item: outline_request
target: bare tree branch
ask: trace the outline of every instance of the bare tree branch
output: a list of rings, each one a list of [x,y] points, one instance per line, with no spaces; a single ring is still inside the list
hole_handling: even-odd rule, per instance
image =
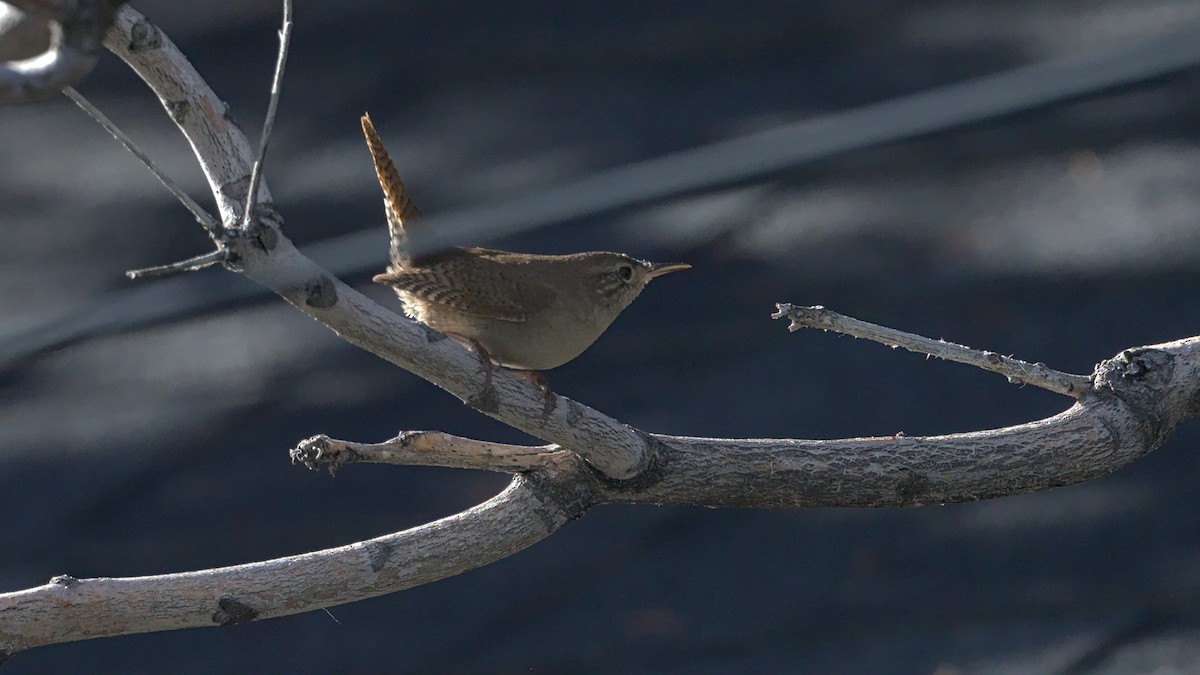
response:
[[[292,0],[283,0],[283,17],[282,26],[279,32],[280,45],[272,82],[268,107],[264,120],[258,154],[253,166],[245,206],[242,225],[243,229],[250,229],[253,215],[253,208],[258,196],[258,189],[268,146],[272,133],[281,91],[282,80],[286,65],[292,28]]]
[[[322,551],[242,565],[177,574],[124,578],[77,579],[67,576],[56,577],[46,584],[19,592],[0,594],[0,662],[18,651],[49,644],[109,636],[192,627],[225,625],[289,615],[401,590],[451,576],[516,553],[553,533],[581,513],[587,502],[555,498],[570,493],[540,488],[548,479],[543,475],[535,479],[519,476],[498,496],[466,511],[409,530]]]
[[[211,89],[173,42],[140,13],[127,6],[119,10],[104,42],[105,46],[129,65],[149,86],[190,144],[216,199],[221,221],[228,227],[235,226],[243,213],[253,155],[246,137],[233,121],[226,105]],[[273,203],[266,181],[259,190],[259,203],[265,207]]]
[[[478,469],[514,473],[543,468],[571,453],[553,445],[541,446],[522,446],[470,439],[434,431],[408,431],[384,443],[366,444],[333,439],[321,434],[302,441],[291,453],[293,463],[301,463],[310,469],[327,468],[332,476],[344,464],[365,462]]]
[[[177,273],[196,271],[221,263],[229,262],[231,255],[227,249],[221,248],[216,250],[178,262],[127,271],[126,276],[130,279],[138,279],[164,276]]]
[[[963,363],[1004,375],[1014,384],[1028,384],[1079,399],[1091,389],[1091,377],[1062,372],[1050,368],[1043,363],[1031,363],[989,351],[979,350],[942,340],[936,340],[851,318],[818,306],[805,307],[780,302],[772,319],[790,318],[789,332],[806,327],[817,328],[872,340],[893,347],[897,347],[941,359]]]
[[[355,444],[318,437],[303,444],[292,456],[314,467],[357,461],[394,461],[522,471],[500,495],[467,511],[410,530],[323,551],[212,570],[122,579],[56,577],[48,585],[0,595],[0,659],[36,646],[95,637],[272,618],[387,593],[440,579],[503,558],[544,538],[597,503],[673,503],[718,506],[884,506],[978,500],[1090,480],[1158,448],[1177,424],[1200,409],[1200,336],[1126,351],[1100,364],[1086,386],[1066,393],[1079,399],[1070,409],[1047,419],[997,430],[926,437],[897,436],[838,440],[707,439],[647,434],[566,398],[545,418],[541,392],[522,378],[498,370],[485,390],[477,358],[440,334],[382,309],[300,254],[279,230],[282,220],[268,202],[261,203],[248,231],[230,227],[245,210],[251,159],[249,144],[213,93],[168,39],[138,13],[125,7],[105,42],[149,84],[187,137],[208,178],[226,225],[218,241],[235,253],[239,271],[272,290],[349,341],[437,384],[481,411],[551,443],[539,449],[488,443],[423,432],[382,444]],[[1049,380],[1036,372],[1027,381]]]
[[[1037,491],[1083,482],[1109,473],[1161,446],[1178,423],[1197,414],[1192,397],[1200,384],[1200,338],[1189,339],[1128,351],[1099,365],[1094,390],[1060,415],[1007,428],[939,436],[897,436],[833,440],[745,440],[689,438],[653,436],[665,444],[658,457],[665,467],[652,485],[639,489],[604,493],[612,501],[764,507],[869,506],[900,506],[974,501]]]
[[[633,481],[612,481],[598,476],[570,453],[555,453],[556,459],[536,471],[516,477],[508,489],[490,501],[460,514],[400,533],[324,551],[239,566],[179,574],[119,579],[54,578],[48,585],[0,595],[0,658],[36,646],[95,637],[271,618],[401,590],[486,564],[529,546],[599,503],[675,503],[717,506],[889,506],[976,500],[1072,484],[1102,475],[1157,448],[1179,421],[1197,414],[1196,395],[1200,387],[1200,337],[1127,351],[1099,365],[1093,390],[1068,411],[1048,419],[998,430],[932,437],[888,437],[823,441],[713,439],[655,436],[657,463]]]
[[[496,371],[488,388],[482,386],[486,378],[477,357],[443,335],[385,309],[337,279],[296,250],[279,229],[282,219],[271,205],[260,202],[256,228],[249,231],[227,229],[222,243],[233,251],[241,273],[267,287],[353,343],[442,387],[479,411],[547,441],[572,449],[605,474],[617,479],[633,477],[648,464],[649,440],[645,434],[562,395],[553,413],[545,416],[543,391],[523,378],[503,370]],[[105,44],[126,62],[154,90],[188,140],[203,167],[226,223],[237,223],[244,207],[252,154],[244,135],[228,116],[209,112],[219,99],[170,40],[140,14],[127,7],[119,13]]]

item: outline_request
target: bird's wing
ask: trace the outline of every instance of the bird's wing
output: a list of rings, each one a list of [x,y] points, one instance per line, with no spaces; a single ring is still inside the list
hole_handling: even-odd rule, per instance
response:
[[[462,313],[516,323],[525,322],[534,314],[550,305],[554,293],[544,285],[531,281],[523,275],[500,269],[486,261],[473,260],[461,264],[443,263],[444,267],[432,269],[422,267],[396,270],[375,276],[373,281],[410,293],[427,302],[435,303]]]

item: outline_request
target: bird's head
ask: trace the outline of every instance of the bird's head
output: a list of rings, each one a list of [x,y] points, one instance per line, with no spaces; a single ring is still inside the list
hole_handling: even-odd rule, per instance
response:
[[[596,297],[605,306],[619,310],[629,305],[652,279],[672,272],[691,268],[687,263],[654,263],[637,259],[624,254],[607,252],[586,253],[585,263],[588,271],[587,278]]]

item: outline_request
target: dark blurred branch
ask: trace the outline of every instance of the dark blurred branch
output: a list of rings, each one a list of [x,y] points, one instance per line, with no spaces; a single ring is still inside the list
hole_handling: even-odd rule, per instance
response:
[[[1192,22],[1146,41],[1104,45],[1093,51],[1021,67],[843,111],[823,115],[624,166],[505,202],[426,216],[425,227],[438,233],[439,241],[429,246],[469,245],[570,220],[755,181],[818,159],[857,149],[935,133],[1036,108],[1200,65],[1200,22]],[[355,267],[348,263],[340,272],[375,263],[376,233],[363,231],[327,244],[353,250]]]
[[[0,63],[0,102],[19,103],[44,100],[79,82],[93,69],[101,54],[103,38],[111,24],[115,10],[124,3],[116,0],[8,0],[7,5],[25,13],[24,22],[30,22],[27,26],[13,25],[12,30],[0,35],[1,40],[9,34],[25,33],[44,24],[48,27],[50,35],[49,44],[45,52],[18,60]],[[8,13],[9,9],[0,2],[0,13]]]
[[[749,181],[852,150],[938,132],[1140,82],[1196,66],[1200,61],[1200,25],[1192,22],[1146,41],[1103,45],[1095,51],[1028,66],[796,122],[773,129],[621,167],[506,202],[429,215],[426,220],[429,231],[437,231],[442,242],[480,243],[552,224]],[[118,309],[107,322],[75,307],[36,321],[27,328],[0,330],[0,368],[86,337],[98,337],[171,321],[198,309],[179,297],[209,296],[208,281],[199,278],[179,283],[191,285],[191,293],[183,291],[154,306],[131,308],[132,303],[147,302],[129,291],[112,293],[113,298],[95,301]],[[379,233],[371,229],[316,243],[306,249],[337,276],[355,273],[380,264]],[[205,103],[218,111],[224,108],[219,99]],[[247,296],[228,287],[229,299]]]
[[[17,61],[27,59],[44,53],[49,49],[51,37],[48,19],[24,12],[0,1],[0,62]]]

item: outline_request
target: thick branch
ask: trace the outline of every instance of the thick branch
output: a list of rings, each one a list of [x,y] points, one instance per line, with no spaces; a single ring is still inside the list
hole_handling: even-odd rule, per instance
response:
[[[0,595],[0,660],[21,650],[54,643],[125,634],[238,623],[293,614],[406,589],[460,573],[506,557],[537,542],[579,515],[586,506],[584,501],[562,501],[530,479],[519,476],[498,496],[467,511],[412,529],[332,549],[249,564],[185,573],[143,577],[78,579],[61,575],[43,586]]]
[[[637,481],[604,491],[604,499],[628,503],[668,503],[755,507],[888,506],[971,501],[1013,495],[1082,482],[1108,473],[1156,449],[1182,421],[1196,415],[1200,405],[1200,336],[1126,351],[1098,365],[1091,389],[1076,405],[1054,417],[1002,429],[928,437],[897,436],[835,440],[743,440],[653,436],[664,445],[657,454],[659,464]]]
[[[1013,495],[1083,482],[1109,473],[1157,448],[1180,422],[1197,414],[1200,397],[1200,336],[1126,351],[1098,365],[1087,394],[1069,409],[1047,419],[999,429],[928,437],[895,436],[830,440],[768,439],[721,439],[652,435],[658,445],[655,465],[634,480],[622,482],[595,480],[590,487],[600,502],[641,503],[671,503],[708,506],[791,507],[899,506],[970,501]],[[310,458],[330,442],[336,449],[368,453],[374,461],[480,468],[495,468],[495,461],[476,457],[491,452],[531,457],[545,451],[549,467],[562,467],[569,453],[549,445],[541,448],[487,443],[430,432],[413,432],[416,443],[440,454],[434,463],[409,446],[404,433],[392,442],[375,445],[346,444],[323,437],[301,457]],[[343,461],[335,453],[330,462]]]
[[[252,159],[250,144],[229,113],[228,107],[212,90],[170,39],[145,17],[126,5],[117,12],[112,28],[105,37],[103,45],[126,62],[150,87],[191,145],[215,197],[222,222],[229,226],[238,222],[244,208]],[[271,205],[272,199],[265,180],[259,191],[258,204]]]
[[[951,435],[920,437],[897,436],[830,440],[771,439],[743,440],[655,436],[664,443],[663,460],[670,468],[653,484],[641,490],[613,492],[614,501],[695,504],[710,506],[789,507],[903,506],[973,501],[1042,490],[1081,482],[1109,473],[1155,448],[1143,442],[1142,433],[1113,433],[1106,425],[1114,420],[1126,431],[1139,432],[1139,425],[1114,397],[1095,397],[1047,419],[1007,428]]]

